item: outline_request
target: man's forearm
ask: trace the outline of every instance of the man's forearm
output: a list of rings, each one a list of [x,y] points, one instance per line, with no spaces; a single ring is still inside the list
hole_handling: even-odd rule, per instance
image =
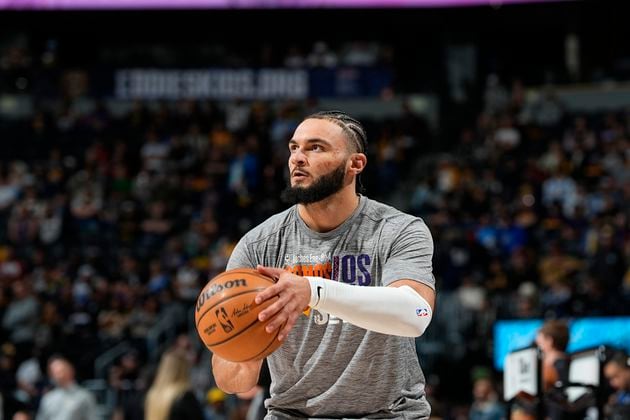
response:
[[[262,360],[246,362],[231,362],[213,354],[212,361],[212,365],[213,375],[217,386],[225,392],[230,394],[248,391],[257,384],[262,364]]]
[[[315,309],[322,310],[347,322],[368,330],[386,334],[409,337],[418,337],[422,335],[430,323],[433,311],[429,302],[416,291],[406,284],[400,287],[361,287],[316,277],[308,277],[311,290],[311,297],[310,306]]]

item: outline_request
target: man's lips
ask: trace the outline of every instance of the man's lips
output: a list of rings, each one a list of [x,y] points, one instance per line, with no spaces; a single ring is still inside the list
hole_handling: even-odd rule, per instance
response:
[[[308,176],[308,173],[307,173],[303,171],[296,170],[294,171],[293,171],[291,176],[294,178],[302,178]]]

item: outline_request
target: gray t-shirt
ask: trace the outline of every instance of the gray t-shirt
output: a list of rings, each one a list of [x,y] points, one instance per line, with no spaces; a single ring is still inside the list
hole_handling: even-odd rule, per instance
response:
[[[307,316],[301,316],[281,347],[268,357],[272,380],[271,397],[266,403],[269,413],[266,419],[343,418],[426,419],[431,411],[424,392],[424,377],[418,361],[414,339],[372,332],[314,310]],[[394,208],[361,196],[359,206],[349,219],[332,231],[321,233],[310,230],[299,216],[296,205],[274,216],[248,232],[239,242],[230,257],[227,269],[250,267],[255,268],[257,264],[283,268],[303,276],[318,276],[362,287],[386,286],[398,279],[410,279],[435,287],[432,271],[433,240],[427,226],[421,219],[401,212]]]
[[[37,413],[36,420],[94,420],[98,419],[97,407],[94,396],[87,390],[74,384],[66,388],[62,388],[58,387],[47,393],[43,397]]]

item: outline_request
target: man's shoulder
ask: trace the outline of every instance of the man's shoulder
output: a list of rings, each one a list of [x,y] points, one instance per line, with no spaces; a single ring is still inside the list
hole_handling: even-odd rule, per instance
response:
[[[93,393],[88,389],[81,385],[77,385],[76,390],[76,392],[81,394],[84,395],[93,396]]]
[[[389,223],[395,225],[406,225],[415,222],[420,222],[424,224],[424,221],[420,217],[412,215],[393,206],[373,199],[366,198],[366,203],[364,212],[366,216],[376,221]]]
[[[284,211],[274,214],[247,232],[243,238],[247,243],[255,242],[266,238],[277,233],[289,224],[295,222],[295,214],[294,205]]]
[[[58,388],[55,387],[47,391],[45,391],[41,399],[42,403],[43,403],[50,400],[55,398],[55,396],[59,393]]]
[[[59,399],[63,398],[63,390],[57,387],[54,387],[43,394],[40,405],[43,407],[47,407],[56,404]]]
[[[81,386],[78,386],[76,390],[75,396],[79,399],[85,403],[94,404],[96,403],[96,399],[94,394],[89,390]]]

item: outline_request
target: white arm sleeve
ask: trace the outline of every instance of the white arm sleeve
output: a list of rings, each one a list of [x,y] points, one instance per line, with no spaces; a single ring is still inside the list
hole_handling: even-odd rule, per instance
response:
[[[409,286],[393,287],[363,287],[350,285],[317,277],[305,277],[310,280],[311,294],[310,306],[315,309],[324,311],[356,326],[380,333],[408,337],[417,337],[422,335],[431,321],[433,311],[427,301]]]

